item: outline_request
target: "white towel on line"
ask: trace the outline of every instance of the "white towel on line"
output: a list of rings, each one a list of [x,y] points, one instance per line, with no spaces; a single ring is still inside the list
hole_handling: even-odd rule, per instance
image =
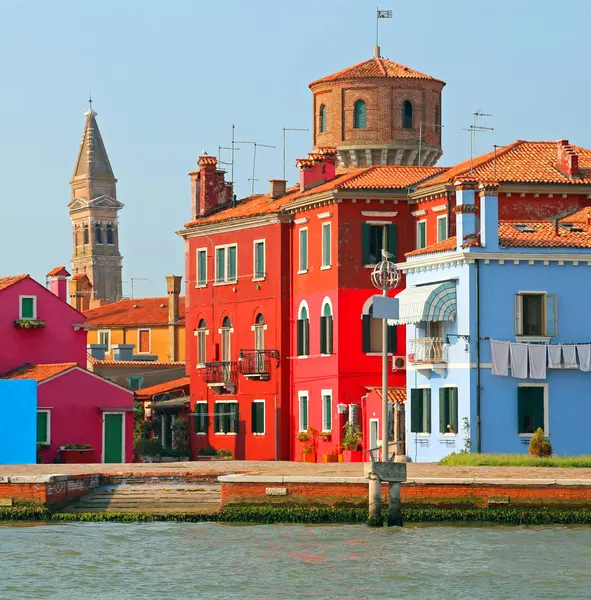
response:
[[[512,376],[516,378],[525,379],[527,378],[528,370],[528,345],[521,343],[510,343],[511,366]]]
[[[562,345],[562,352],[563,356],[564,368],[577,368],[576,353],[576,347],[573,345]]]
[[[546,345],[528,344],[529,366],[530,378],[535,379],[546,379]]]
[[[577,352],[579,359],[580,370],[586,372],[591,371],[591,345],[589,344],[576,345]]]
[[[561,364],[562,346],[558,344],[553,345],[547,345],[548,351],[548,367],[555,369],[561,368]]]
[[[495,341],[491,340],[492,373],[493,375],[504,376],[508,376],[509,364],[509,354],[510,342],[502,341]]]

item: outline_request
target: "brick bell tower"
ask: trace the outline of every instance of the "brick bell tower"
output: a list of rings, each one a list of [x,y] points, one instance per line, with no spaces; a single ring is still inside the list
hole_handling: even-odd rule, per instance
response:
[[[441,96],[445,82],[381,57],[379,47],[376,45],[373,58],[313,82],[309,86],[313,95],[313,144],[315,148],[332,146],[337,148],[339,170],[374,165],[434,165],[442,155],[441,134]]]
[[[118,212],[124,205],[116,199],[116,182],[96,119],[97,114],[90,103],[89,109],[85,114],[86,120],[80,148],[73,177],[70,183],[72,198],[68,206],[70,217],[72,222],[74,250],[72,260],[74,280],[81,280],[81,275],[86,275],[91,285],[91,301],[118,301],[122,296],[122,258],[119,251],[118,226]]]

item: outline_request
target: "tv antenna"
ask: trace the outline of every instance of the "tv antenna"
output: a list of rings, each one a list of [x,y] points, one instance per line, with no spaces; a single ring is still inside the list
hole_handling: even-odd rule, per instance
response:
[[[149,279],[147,278],[137,278],[132,277],[131,279],[130,277],[131,285],[131,298],[134,298],[134,282],[137,281],[146,281]]]
[[[301,132],[310,130],[306,128],[288,128],[284,127],[283,130],[283,180],[286,180],[286,131],[299,131]]]
[[[231,146],[227,147],[223,146],[218,146],[218,164],[221,164],[227,166],[233,165],[233,163],[232,162],[228,162],[222,161],[221,156],[221,151],[224,150],[229,150],[233,152],[240,149],[232,148]]]
[[[255,181],[258,181],[255,176],[256,170],[256,163],[257,147],[276,148],[276,146],[258,143],[253,141],[235,141],[235,143],[233,139],[233,144],[252,144],[254,149],[253,152],[253,160],[252,177],[248,179],[251,183],[251,196],[254,195]]]
[[[493,115],[488,113],[482,113],[477,111],[473,113],[473,124],[468,128],[462,129],[465,131],[469,131],[471,135],[471,143],[470,166],[470,173],[474,172],[473,171],[473,162],[475,149],[475,145],[476,133],[479,133],[488,131],[492,131],[495,129],[493,127],[489,127],[483,126],[477,124],[477,119],[480,117],[489,117]]]

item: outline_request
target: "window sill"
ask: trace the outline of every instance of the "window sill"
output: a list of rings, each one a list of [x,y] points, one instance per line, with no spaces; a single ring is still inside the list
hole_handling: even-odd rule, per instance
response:
[[[373,263],[375,264],[366,264],[365,263],[364,268],[369,269],[374,269],[377,263]]]
[[[332,267],[332,265],[322,265],[320,269],[321,271],[330,270]]]
[[[233,285],[237,284],[237,280],[230,280],[226,281],[221,281],[217,282],[217,281],[213,283],[213,286],[218,286]]]
[[[308,269],[303,269],[305,270],[298,270],[297,273],[299,275],[308,273]]]
[[[206,368],[204,363],[198,363],[195,368],[198,369],[202,369]]]
[[[457,434],[455,433],[442,433],[440,434],[447,438],[456,438]]]
[[[151,351],[147,351],[143,352],[137,352],[136,355],[150,355],[151,353]]]
[[[428,438],[432,435],[430,433],[418,432],[414,432],[417,437],[422,438]]]
[[[264,281],[266,280],[266,276],[261,276],[263,277],[253,277],[252,280],[254,282],[259,282]]]
[[[310,357],[307,355],[298,355],[297,358],[300,359],[306,359]]]
[[[383,356],[383,353],[381,352],[366,352],[365,354],[366,356],[375,357],[379,356],[379,357]],[[394,356],[394,353],[390,353],[389,351],[388,356]]]
[[[328,357],[333,356],[333,353],[321,353],[320,356],[323,357]]]
[[[195,435],[200,436],[205,436],[208,434],[205,432],[196,432]]]
[[[229,433],[221,432],[215,432],[214,435],[221,436],[236,436],[237,434],[238,433],[228,432]]]
[[[547,343],[551,341],[551,336],[537,336],[519,335],[515,335],[517,342],[540,342]]]
[[[252,436],[263,436],[267,434],[265,432],[261,433],[255,433],[253,432]]]
[[[196,284],[195,287],[197,289],[202,289],[207,287],[207,284]]]

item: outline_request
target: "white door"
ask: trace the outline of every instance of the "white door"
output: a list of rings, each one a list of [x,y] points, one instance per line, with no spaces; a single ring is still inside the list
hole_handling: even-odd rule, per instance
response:
[[[377,419],[370,419],[370,440],[369,440],[371,452],[371,458],[374,462],[379,460],[378,454],[378,450],[376,450],[378,442],[379,420]]]

